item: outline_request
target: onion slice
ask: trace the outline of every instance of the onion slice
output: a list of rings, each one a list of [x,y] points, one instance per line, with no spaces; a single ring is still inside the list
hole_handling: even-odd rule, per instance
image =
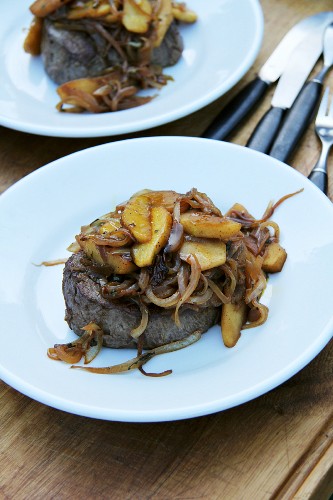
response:
[[[135,328],[131,330],[131,336],[135,339],[137,339],[145,330],[147,326],[149,317],[148,313],[148,309],[147,307],[139,297],[139,301],[135,301],[139,306],[141,314],[141,320],[139,325]]]
[[[191,254],[184,258],[181,254],[181,258],[190,264],[191,268],[191,272],[189,282],[183,294],[177,304],[175,311],[175,322],[178,327],[181,327],[179,315],[179,308],[190,298],[192,294],[196,289],[200,279],[201,273],[201,269],[200,265],[196,256]]]
[[[90,363],[97,355],[101,350],[103,339],[103,332],[97,324],[91,322],[83,328],[84,332],[82,336],[72,342],[65,344],[55,344],[53,348],[48,348],[47,354],[50,359],[63,361],[70,364],[79,362],[83,355],[85,364]],[[91,346],[92,341],[97,343]]]
[[[65,264],[66,263],[68,259],[66,258],[62,258],[64,259],[59,259],[47,261],[44,261],[38,264],[33,264],[37,267],[39,267],[43,266],[48,267]]]
[[[108,367],[92,367],[72,366],[70,367],[98,374],[111,374],[120,373],[140,368],[143,365],[155,356],[158,355],[176,351],[184,348],[198,341],[201,337],[201,331],[198,330],[185,338],[150,350],[145,353],[133,358],[126,362]]]
[[[231,297],[226,296],[218,286],[215,282],[208,278],[207,277],[208,284],[211,290],[212,290],[222,303],[223,304],[230,303],[231,299]]]
[[[183,242],[184,236],[184,229],[181,223],[174,220],[167,244],[164,249],[165,254],[166,253],[173,253],[179,250]]]
[[[260,304],[257,300],[253,300],[252,303],[253,306],[258,309],[259,314],[260,314],[259,318],[255,321],[246,323],[247,324],[243,325],[242,329],[247,329],[254,328],[261,325],[266,322],[268,315],[269,310],[267,306]]]
[[[178,290],[173,294],[170,296],[166,298],[160,298],[155,295],[151,287],[149,286],[146,290],[146,296],[149,301],[156,305],[160,307],[166,308],[173,307],[177,304],[180,298],[180,294]]]

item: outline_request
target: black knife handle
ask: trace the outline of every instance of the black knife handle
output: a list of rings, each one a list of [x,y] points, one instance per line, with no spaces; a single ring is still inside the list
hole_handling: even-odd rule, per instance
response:
[[[264,153],[268,153],[281,124],[285,111],[284,109],[277,107],[273,106],[266,112],[256,127],[246,145],[247,147]]]
[[[262,97],[269,87],[269,83],[266,82],[257,77],[243,88],[226,106],[217,116],[211,124],[205,131],[202,136],[203,137],[218,140],[224,140],[236,127]]]
[[[269,153],[273,157],[281,161],[286,162],[293,152],[304,133],[304,132],[311,121],[320,99],[322,88],[322,83],[311,80],[303,88],[292,107],[286,115],[285,119]]]
[[[322,171],[312,171],[308,177],[320,190],[326,194],[327,194],[328,182],[328,180],[326,172]]]

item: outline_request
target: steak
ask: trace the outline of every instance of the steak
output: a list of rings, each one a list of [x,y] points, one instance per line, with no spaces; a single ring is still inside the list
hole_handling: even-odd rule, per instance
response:
[[[53,81],[59,85],[69,81],[81,78],[99,76],[113,65],[123,63],[126,59],[129,64],[134,64],[138,62],[138,50],[134,47],[141,44],[140,39],[137,35],[132,35],[130,44],[119,52],[108,40],[108,33],[106,28],[96,29],[97,23],[93,21],[87,21],[81,24],[67,21],[65,22],[51,17],[44,20],[41,48],[41,52],[44,66],[47,73]],[[151,63],[164,67],[174,65],[179,59],[183,50],[183,42],[175,22],[172,22],[161,45],[153,50],[151,56]]]
[[[63,291],[66,307],[65,319],[72,330],[79,336],[83,333],[82,328],[90,322],[98,324],[104,333],[103,344],[108,347],[117,348],[134,348],[138,345],[130,334],[131,330],[139,325],[141,318],[139,306],[129,300],[112,300],[103,296],[101,290],[106,281],[105,277],[87,266],[87,257],[82,251],[71,256],[66,263],[63,276]],[[174,309],[166,309],[150,304],[149,309],[149,319],[146,331],[142,334],[144,348],[149,349],[181,339],[198,330],[205,332],[219,320],[221,308],[210,305],[200,308],[187,304],[182,305],[179,312],[181,328],[177,327],[173,318]]]

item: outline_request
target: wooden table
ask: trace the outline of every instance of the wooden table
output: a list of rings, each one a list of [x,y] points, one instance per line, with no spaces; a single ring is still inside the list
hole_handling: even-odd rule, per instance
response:
[[[333,358],[333,341],[305,369],[273,391],[242,406],[209,416],[176,422],[149,424],[130,424],[101,421],[72,415],[42,405],[17,392],[5,384],[0,382],[0,417],[1,421],[0,444],[0,498],[7,499],[130,498],[173,499],[203,498],[210,499],[243,499],[312,498],[325,500],[333,490],[333,404],[332,364]],[[333,8],[331,0],[262,0],[266,26],[262,49],[253,67],[239,85],[215,103],[181,120],[130,137],[153,135],[200,135],[220,109],[237,90],[253,77],[286,31],[298,20],[308,15]],[[0,187],[2,191],[21,178],[44,164],[75,151],[117,139],[113,137],[98,139],[70,139],[42,138],[1,128],[0,139]],[[307,174],[318,156],[319,145],[311,126],[292,161],[294,167]],[[269,95],[260,108],[231,140],[243,145],[270,101]],[[333,199],[333,174],[332,170],[329,195]],[[333,86],[333,76],[327,80]]]

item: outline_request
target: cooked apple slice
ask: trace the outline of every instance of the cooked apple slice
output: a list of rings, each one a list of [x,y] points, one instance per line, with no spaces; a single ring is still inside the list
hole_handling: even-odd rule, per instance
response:
[[[162,206],[167,209],[170,213],[172,213],[176,202],[179,196],[181,196],[177,192],[169,190],[164,190],[166,191],[160,190],[162,191],[152,191],[147,193],[147,195],[151,201],[153,207],[154,206]]]
[[[85,232],[91,233],[92,231],[99,234],[111,233],[116,231],[121,228],[121,220],[119,215],[114,212],[111,212],[104,215],[93,221],[90,225],[85,226],[80,230],[84,233]]]
[[[110,219],[101,222],[98,228],[98,233],[101,234],[109,234],[113,233],[119,229],[121,228],[121,220],[117,219],[110,218]]]
[[[154,47],[159,47],[161,44],[173,20],[172,5],[171,0],[161,0],[159,10],[157,14],[156,38],[154,43]]]
[[[43,28],[43,19],[38,17],[34,17],[31,23],[29,30],[25,39],[23,47],[26,52],[34,56],[40,55],[41,51],[41,44]]]
[[[223,341],[226,347],[234,347],[239,339],[241,334],[241,330],[246,321],[247,310],[248,306],[243,301],[237,304],[229,303],[222,305],[221,323],[222,337]]]
[[[149,0],[124,0],[123,7],[123,12],[122,23],[128,31],[136,33],[145,33],[148,31],[150,20],[151,22],[152,7]]]
[[[264,259],[262,268],[265,272],[272,273],[280,272],[283,267],[287,257],[287,253],[279,243],[271,243],[267,248],[266,253]]]
[[[147,243],[135,244],[132,248],[132,256],[136,265],[140,267],[145,267],[153,264],[154,258],[167,243],[171,229],[173,220],[171,215],[165,207],[153,207],[151,210],[152,236],[151,240]]]
[[[180,222],[183,226],[186,233],[195,237],[212,238],[223,240],[227,240],[238,233],[241,228],[241,224],[226,218],[216,216],[202,213],[203,212],[189,211],[181,215]]]
[[[217,240],[214,241],[210,240],[204,240],[200,242],[185,241],[182,246],[180,250],[180,256],[186,260],[186,257],[191,254],[196,256],[202,271],[216,267],[225,263],[226,259],[226,246],[224,242]]]
[[[144,194],[145,195],[140,195],[130,199],[126,205],[122,214],[122,223],[131,233],[138,243],[145,243],[150,241],[152,236],[151,217],[151,202],[148,196]]]
[[[130,252],[130,247],[127,252],[124,248],[122,253],[119,253],[119,250],[108,246],[98,246],[93,240],[81,238],[78,237],[77,240],[81,248],[87,256],[100,265],[107,265],[111,267],[115,274],[129,274],[137,269],[136,265],[133,263]]]
[[[242,212],[247,214],[250,215],[247,209],[243,205],[239,203],[235,203],[226,213],[225,215],[227,215],[233,212],[234,211]]]
[[[186,8],[184,5],[180,4],[173,3],[172,6],[172,12],[175,19],[181,22],[188,23],[192,23],[196,22],[197,18],[197,14],[193,11]]]

